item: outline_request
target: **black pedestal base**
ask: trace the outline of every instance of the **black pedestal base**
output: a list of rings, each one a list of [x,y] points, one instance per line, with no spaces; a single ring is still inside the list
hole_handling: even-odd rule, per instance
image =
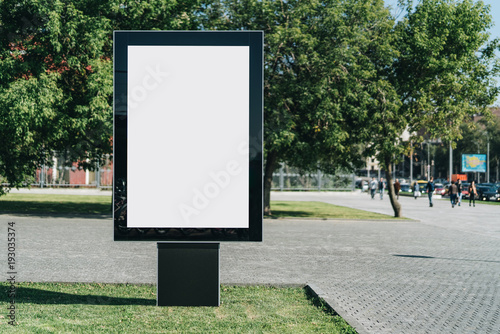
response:
[[[157,294],[157,306],[220,306],[219,260],[219,255],[220,243],[162,243],[157,243],[158,253]]]

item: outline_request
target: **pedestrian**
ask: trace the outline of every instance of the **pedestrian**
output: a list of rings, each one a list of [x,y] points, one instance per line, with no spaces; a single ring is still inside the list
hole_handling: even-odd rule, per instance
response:
[[[428,195],[429,201],[429,206],[432,207],[433,207],[433,203],[432,199],[433,193],[435,188],[433,180],[433,177],[431,177],[426,186],[426,190]]]
[[[471,206],[471,200],[473,203],[474,208],[475,206],[475,197],[477,196],[477,192],[475,182],[473,179],[469,186],[468,190],[469,194],[469,206]]]
[[[458,206],[461,206],[462,196],[462,181],[459,179],[457,182],[457,200]]]
[[[380,200],[383,200],[383,195],[385,187],[384,179],[382,178],[380,178],[379,185],[378,184],[378,189],[380,193]]]
[[[416,180],[415,183],[413,185],[413,191],[414,199],[416,200],[420,195],[419,186]]]
[[[371,198],[374,199],[375,194],[377,187],[377,183],[374,176],[373,178],[372,176],[372,181],[370,183],[370,190]]]
[[[394,184],[395,196],[396,194],[397,200],[399,200],[399,193],[401,189],[401,185],[398,179],[397,178]]]
[[[456,199],[458,191],[457,187],[454,181],[453,180],[450,186],[448,192],[449,190],[450,199],[452,207],[453,209],[456,203]]]

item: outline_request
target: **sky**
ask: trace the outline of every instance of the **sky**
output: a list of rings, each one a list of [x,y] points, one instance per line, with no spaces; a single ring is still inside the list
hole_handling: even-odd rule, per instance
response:
[[[490,39],[497,38],[495,37],[500,37],[500,0],[482,0],[484,4],[489,5],[490,7],[490,13],[493,19],[493,26],[489,29],[490,35]],[[394,14],[400,13],[402,12],[397,7],[397,0],[384,0],[386,5],[392,7],[393,9],[391,12]],[[494,104],[497,106],[500,106],[500,95]],[[500,78],[496,78],[498,84],[500,85]],[[418,0],[415,0],[414,3],[418,3]],[[404,16],[401,14],[400,18]],[[477,2],[477,0],[474,1]]]

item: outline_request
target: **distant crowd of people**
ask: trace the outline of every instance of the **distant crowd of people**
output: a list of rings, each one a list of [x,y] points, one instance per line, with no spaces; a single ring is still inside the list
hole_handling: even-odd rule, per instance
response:
[[[449,188],[451,192],[450,194],[450,198],[452,205],[453,208],[458,202],[458,206],[460,206],[462,201],[462,181],[460,180],[459,179],[456,183],[452,181],[450,188]],[[471,206],[471,202],[475,208],[475,200],[478,195],[474,179],[468,186],[469,200],[469,206]]]
[[[456,205],[461,206],[463,193],[463,185],[461,179],[456,181],[452,181],[448,189],[448,193],[450,197],[451,205],[453,209]],[[381,200],[383,200],[383,195],[386,188],[386,184],[382,176],[378,182],[373,176],[369,186],[369,190],[372,200],[374,199],[377,192],[378,192]],[[433,200],[433,195],[435,188],[434,179],[432,176],[424,187],[426,194],[427,192],[430,207],[434,207]],[[475,200],[478,195],[474,179],[468,186],[469,200],[469,206],[473,205],[475,208]],[[416,180],[411,187],[411,190],[415,199],[421,196],[420,187],[419,183]],[[394,183],[394,193],[399,201],[399,194],[401,190],[401,185],[398,178]]]
[[[385,189],[385,185],[384,178],[380,178],[380,181],[377,182],[375,178],[373,177],[371,182],[370,182],[369,186],[371,197],[373,200],[378,189],[380,196],[381,201],[383,198],[383,194]]]

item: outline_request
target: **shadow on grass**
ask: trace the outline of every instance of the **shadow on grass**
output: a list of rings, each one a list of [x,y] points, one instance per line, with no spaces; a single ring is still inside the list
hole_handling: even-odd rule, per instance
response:
[[[112,218],[112,214],[84,213],[72,212],[74,213],[57,213],[35,212],[28,212],[24,213],[22,212],[18,212],[4,211],[0,210],[0,214],[6,215],[14,217],[23,217],[46,218],[56,218],[77,219],[108,219]]]
[[[341,333],[346,334],[358,334],[354,328],[350,327],[345,327],[343,326],[350,326],[329,304],[320,297],[318,295],[308,284],[305,288],[305,293],[308,300],[317,308],[323,312],[335,318],[334,322],[336,322],[345,328],[342,329]]]
[[[310,212],[302,211],[296,211],[276,210],[272,210],[272,214],[268,216],[265,217],[268,218],[274,219],[283,218],[287,218],[291,217],[300,218],[304,218],[311,217],[311,213]]]
[[[16,303],[48,304],[46,305],[63,304],[100,305],[135,305],[152,306],[156,305],[156,299],[134,298],[113,297],[98,295],[91,295],[73,294],[61,292],[57,292],[25,287],[17,287],[15,299]],[[7,296],[6,292],[3,296]]]
[[[323,312],[332,316],[339,316],[339,315],[332,307],[316,294],[316,293],[311,287],[307,286],[305,288],[305,293],[307,298],[314,306],[323,311]]]
[[[111,216],[112,210],[111,204],[105,203],[89,203],[67,202],[48,201],[46,202],[16,201],[0,201],[0,213],[10,214],[37,215],[52,215],[57,216],[77,214],[78,215],[94,215]]]

